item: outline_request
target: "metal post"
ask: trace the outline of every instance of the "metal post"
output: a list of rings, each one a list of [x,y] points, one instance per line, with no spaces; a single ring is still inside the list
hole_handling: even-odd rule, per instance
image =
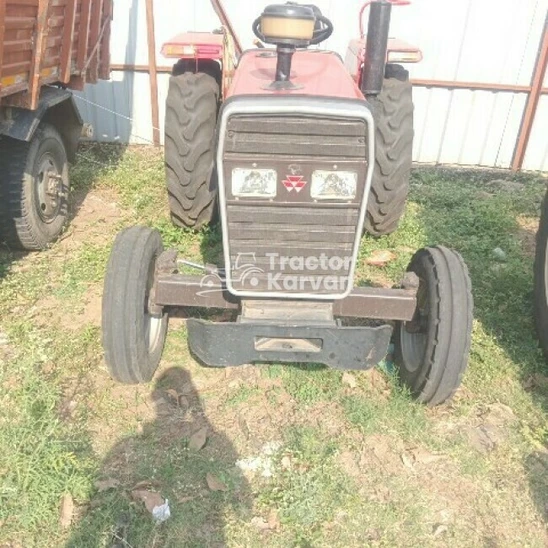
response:
[[[5,30],[5,22],[6,4],[6,0],[0,0],[0,93],[2,90],[2,78],[3,56],[4,52]]]
[[[539,48],[537,59],[533,73],[530,91],[524,111],[520,130],[512,163],[512,171],[517,171],[522,168],[534,121],[542,89],[543,82],[546,74],[548,59],[548,14],[547,14]]]
[[[150,85],[152,119],[153,131],[153,142],[155,146],[160,146],[159,120],[159,111],[158,88],[155,37],[155,26],[154,19],[153,0],[146,0],[147,43],[148,45],[148,58]]]
[[[228,16],[224,7],[221,0],[211,0],[212,7],[218,16],[222,24],[228,31],[233,38],[235,47],[236,53],[239,57],[243,53],[243,49],[240,42],[236,32],[229,17]]]

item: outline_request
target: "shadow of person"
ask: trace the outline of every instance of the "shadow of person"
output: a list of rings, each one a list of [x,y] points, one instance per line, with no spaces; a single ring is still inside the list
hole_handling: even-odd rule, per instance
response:
[[[202,400],[186,370],[174,367],[165,371],[157,380],[152,394],[155,410],[155,419],[144,425],[141,435],[127,437],[116,444],[103,461],[98,476],[95,494],[66,546],[75,548],[104,546],[115,547],[223,547],[227,545],[225,528],[227,519],[247,519],[251,502],[249,486],[235,465],[238,455],[230,440],[212,427],[207,417]],[[169,502],[171,516],[162,523],[156,523],[143,503],[143,491],[160,495]]]

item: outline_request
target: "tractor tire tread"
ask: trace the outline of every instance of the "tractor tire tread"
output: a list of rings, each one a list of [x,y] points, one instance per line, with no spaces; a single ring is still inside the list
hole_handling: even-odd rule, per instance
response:
[[[542,350],[548,360],[548,300],[547,285],[545,280],[548,275],[546,264],[548,249],[548,191],[543,200],[542,205],[539,229],[536,236],[536,251],[534,265],[534,305],[533,312],[537,336]]]
[[[217,190],[215,182],[214,159],[216,123],[219,95],[219,86],[214,78],[206,74],[185,73],[170,78],[170,82],[166,108],[165,139],[165,161],[168,196],[172,220],[179,227],[198,229],[213,221],[215,214]]]
[[[409,182],[412,162],[413,128],[413,111],[412,90],[407,71],[398,65],[387,65],[386,76],[381,94],[377,97],[369,98],[372,108],[376,126],[375,161],[371,191],[368,201],[365,225],[365,231],[374,236],[389,234],[397,228],[404,211],[409,189]]]

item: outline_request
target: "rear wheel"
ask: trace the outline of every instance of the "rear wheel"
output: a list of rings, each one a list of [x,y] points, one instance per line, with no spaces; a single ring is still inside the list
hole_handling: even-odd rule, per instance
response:
[[[548,358],[548,192],[543,202],[539,229],[537,233],[536,242],[536,252],[534,268],[534,316],[536,329],[540,345],[546,357]]]
[[[151,379],[160,362],[167,332],[168,322],[168,314],[150,312],[149,299],[154,280],[156,260],[163,250],[161,239],[158,231],[144,227],[133,227],[123,231],[116,237],[106,272],[102,308],[102,337],[106,364],[111,374],[117,381],[128,384],[147,382]]]
[[[376,126],[375,163],[371,191],[368,202],[365,230],[370,234],[376,236],[389,234],[397,228],[404,211],[409,189],[409,182],[412,163],[413,127],[413,110],[412,91],[408,71],[399,65],[387,65],[384,83],[382,91],[377,97],[367,97],[372,108]]]
[[[67,155],[61,136],[53,126],[44,124],[39,127],[30,143],[4,138],[0,144],[0,238],[10,247],[15,249],[36,250],[43,249],[57,238],[62,231],[68,216],[69,181]]]
[[[402,381],[407,385],[418,400],[429,405],[438,405],[451,398],[460,385],[463,374],[467,366],[471,340],[473,303],[470,280],[466,266],[461,256],[452,250],[440,246],[432,248],[425,248],[416,253],[407,270],[416,273],[420,281],[417,297],[417,311],[413,320],[399,324],[395,335],[396,359]]]
[[[187,73],[171,77],[166,106],[165,133],[165,155],[167,186],[172,220],[178,226],[197,229],[211,222],[215,215],[217,191],[214,151],[219,92],[219,86],[214,78],[206,74]]]

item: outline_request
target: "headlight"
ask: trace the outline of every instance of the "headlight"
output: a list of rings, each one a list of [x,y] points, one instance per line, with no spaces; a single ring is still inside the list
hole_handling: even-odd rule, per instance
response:
[[[313,199],[326,200],[330,199],[351,200],[356,197],[358,176],[356,172],[344,171],[329,171],[317,170],[312,174],[311,196]]]
[[[272,198],[276,196],[277,190],[277,171],[268,169],[251,169],[235,168],[232,172],[232,194],[237,197],[251,197]]]

